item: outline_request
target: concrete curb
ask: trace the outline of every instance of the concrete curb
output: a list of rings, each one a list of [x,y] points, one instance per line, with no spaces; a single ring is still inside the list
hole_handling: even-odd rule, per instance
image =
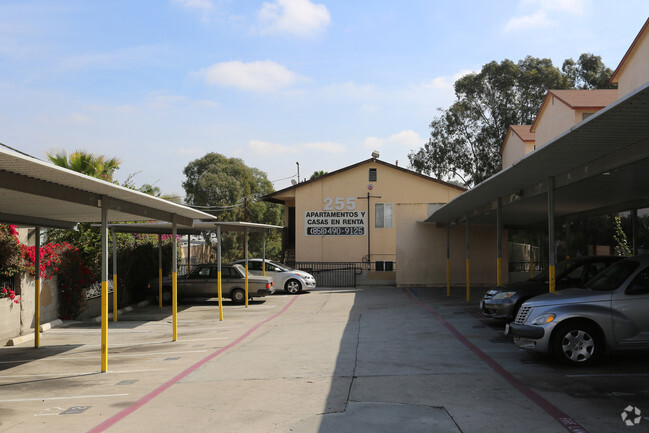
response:
[[[145,301],[141,301],[133,306],[127,306],[121,309],[117,309],[118,317],[123,314],[128,312],[132,312],[137,307],[142,307],[150,304],[150,300],[143,300]],[[88,321],[93,322],[97,322],[97,323],[101,322],[101,316],[97,316],[88,320]],[[113,315],[111,311],[108,315],[108,319],[112,321]]]
[[[30,333],[22,335],[8,340],[5,346],[15,346],[29,341],[33,341],[35,337],[34,331]],[[47,323],[45,323],[40,325],[39,329],[40,333],[42,333],[52,328],[60,326],[63,322],[59,318]]]

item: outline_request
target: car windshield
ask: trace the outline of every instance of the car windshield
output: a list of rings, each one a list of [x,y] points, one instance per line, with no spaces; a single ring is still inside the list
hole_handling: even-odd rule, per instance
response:
[[[569,268],[573,268],[576,264],[576,260],[566,260],[559,262],[556,266],[555,271],[555,275],[559,276],[565,271]],[[546,269],[533,277],[532,280],[540,282],[548,282],[549,280],[548,274],[548,270]]]
[[[290,271],[291,269],[280,263],[272,261],[267,261],[267,263],[279,268],[283,271]]]
[[[611,291],[617,288],[637,269],[640,264],[639,262],[631,260],[623,260],[616,263],[603,271],[586,283],[586,287],[593,290],[604,291]]]

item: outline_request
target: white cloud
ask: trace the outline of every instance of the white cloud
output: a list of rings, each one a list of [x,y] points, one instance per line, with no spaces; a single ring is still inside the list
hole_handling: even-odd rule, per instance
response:
[[[264,3],[258,14],[262,33],[272,33],[287,34],[301,36],[313,36],[324,30],[329,24],[331,20],[330,13],[324,4],[315,4],[308,0],[276,0],[271,3]]]
[[[272,61],[267,60],[244,63],[240,61],[234,61],[218,63],[198,71],[197,75],[203,78],[207,84],[211,84],[251,91],[276,91],[282,88],[287,87],[295,83],[300,77],[283,66]]]
[[[556,25],[556,22],[549,19],[545,11],[539,11],[533,14],[517,17],[512,17],[507,23],[504,28],[504,32],[516,31],[530,29],[536,29],[546,27],[550,27]]]
[[[451,76],[443,76],[434,78],[432,81],[423,84],[424,87],[429,89],[436,90],[454,90],[454,85],[455,81],[456,81],[464,76],[472,73],[476,73],[476,71],[471,70],[463,70]]]
[[[287,153],[291,151],[291,147],[286,145],[274,143],[267,142],[259,140],[250,140],[248,146],[251,151],[255,154],[263,156],[275,156]]]
[[[178,4],[187,9],[193,10],[192,9],[201,11],[206,12],[212,10],[214,7],[213,3],[209,0],[172,0],[177,4]]]
[[[369,137],[364,140],[364,146],[369,149],[378,149],[387,146],[397,146],[412,149],[420,148],[425,141],[417,132],[410,130],[405,130],[385,138],[373,137]]]
[[[308,143],[303,146],[308,149],[321,151],[334,154],[340,154],[346,152],[346,147],[340,143],[328,142],[311,142],[313,143]]]
[[[542,28],[551,27],[558,25],[557,20],[562,15],[569,14],[582,14],[586,8],[589,0],[521,0],[518,5],[519,9],[528,11],[528,13],[510,18],[503,29],[504,32],[511,32],[525,30],[530,30]],[[558,18],[554,19],[555,14]]]
[[[288,145],[252,139],[249,143],[248,146],[249,151],[258,156],[276,156],[289,153],[294,154],[302,153],[306,150],[312,150],[335,154],[340,154],[346,152],[346,147],[340,143],[330,142],[311,142],[302,144]]]
[[[74,123],[93,123],[93,119],[90,117],[80,113],[74,113],[68,118]]]

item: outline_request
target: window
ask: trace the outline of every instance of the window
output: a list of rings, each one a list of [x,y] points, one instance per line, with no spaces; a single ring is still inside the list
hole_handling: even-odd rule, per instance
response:
[[[393,224],[393,205],[389,204],[377,203],[375,206],[375,228],[392,228]]]
[[[375,168],[370,168],[369,171],[369,181],[372,182],[377,181],[377,169]]]
[[[582,113],[582,121],[586,119],[592,115],[593,114],[595,113],[588,113],[584,112],[586,113]]]

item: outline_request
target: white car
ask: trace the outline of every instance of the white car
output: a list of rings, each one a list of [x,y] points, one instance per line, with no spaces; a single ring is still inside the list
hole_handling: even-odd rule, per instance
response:
[[[316,286],[316,279],[310,274],[303,271],[289,268],[282,264],[270,260],[266,260],[265,270],[266,276],[272,277],[275,285],[278,288],[283,287],[287,293],[295,294],[305,289],[314,289]],[[248,268],[250,274],[257,275],[262,275],[262,259],[248,259]],[[245,260],[238,260],[231,263],[238,264],[245,266]]]

